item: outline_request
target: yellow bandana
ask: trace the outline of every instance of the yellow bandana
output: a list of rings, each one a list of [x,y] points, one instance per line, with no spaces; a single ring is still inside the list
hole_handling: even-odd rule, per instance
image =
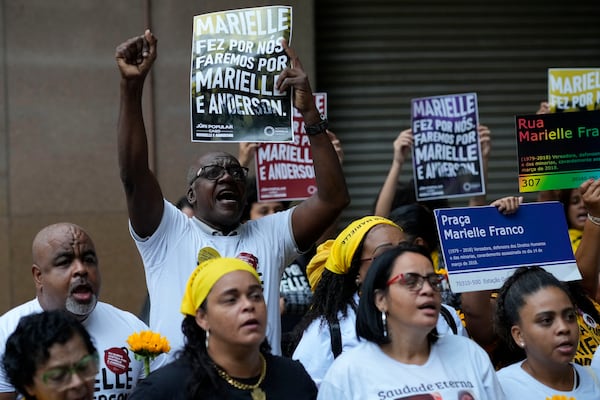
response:
[[[336,274],[342,275],[347,273],[349,269],[356,250],[370,229],[377,225],[384,224],[390,225],[402,230],[400,227],[390,220],[383,217],[375,216],[368,216],[352,222],[333,240],[329,240],[320,245],[317,249],[317,253],[311,260],[307,267],[307,274],[311,288],[314,292],[322,274],[324,268]]]
[[[192,273],[187,283],[186,288],[181,305],[181,313],[188,315],[195,316],[197,310],[204,301],[212,288],[219,279],[230,272],[239,271],[246,271],[251,273],[257,280],[260,284],[260,279],[256,270],[250,265],[244,261],[237,258],[214,258],[201,262]]]

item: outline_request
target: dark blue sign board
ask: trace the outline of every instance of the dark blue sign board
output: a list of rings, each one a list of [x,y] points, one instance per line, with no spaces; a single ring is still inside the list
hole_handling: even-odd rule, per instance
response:
[[[462,292],[496,289],[500,287],[506,278],[512,274],[517,267],[539,265],[563,281],[568,281],[581,279],[573,254],[562,204],[558,202],[541,202],[521,205],[516,213],[509,215],[503,215],[493,206],[440,209],[435,210],[435,214],[442,253],[452,290],[457,293]]]

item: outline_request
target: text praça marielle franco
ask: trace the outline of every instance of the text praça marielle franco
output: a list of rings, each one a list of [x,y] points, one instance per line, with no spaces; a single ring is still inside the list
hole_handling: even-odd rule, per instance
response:
[[[444,239],[464,239],[486,237],[519,235],[523,235],[525,231],[524,227],[520,225],[510,226],[499,226],[491,225],[486,228],[488,229],[478,226],[471,226],[471,219],[469,215],[453,216],[441,215],[441,221],[443,228],[443,233]]]

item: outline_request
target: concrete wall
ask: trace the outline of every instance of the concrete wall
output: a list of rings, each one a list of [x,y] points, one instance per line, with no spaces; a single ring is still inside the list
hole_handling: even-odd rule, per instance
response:
[[[128,232],[126,207],[117,168],[116,128],[118,109],[119,76],[114,59],[114,49],[123,40],[142,33],[148,25],[159,39],[158,58],[153,71],[152,84],[145,93],[146,119],[153,148],[152,163],[167,198],[175,202],[186,191],[185,176],[189,164],[201,154],[220,148],[237,154],[237,145],[193,144],[189,142],[189,70],[193,15],[236,8],[282,3],[263,1],[178,1],[0,0],[0,313],[33,297],[34,293],[31,275],[31,241],[39,229],[53,222],[68,221],[82,225],[94,239],[99,255],[103,281],[101,299],[137,314],[145,297],[146,289],[141,261]],[[313,34],[313,2],[289,1],[294,8],[293,44],[310,74],[314,77]]]

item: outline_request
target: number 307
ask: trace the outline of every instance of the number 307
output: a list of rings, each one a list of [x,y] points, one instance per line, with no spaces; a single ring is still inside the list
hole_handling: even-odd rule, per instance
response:
[[[538,186],[540,182],[540,178],[528,178],[522,180],[522,186],[525,187],[533,187]]]

